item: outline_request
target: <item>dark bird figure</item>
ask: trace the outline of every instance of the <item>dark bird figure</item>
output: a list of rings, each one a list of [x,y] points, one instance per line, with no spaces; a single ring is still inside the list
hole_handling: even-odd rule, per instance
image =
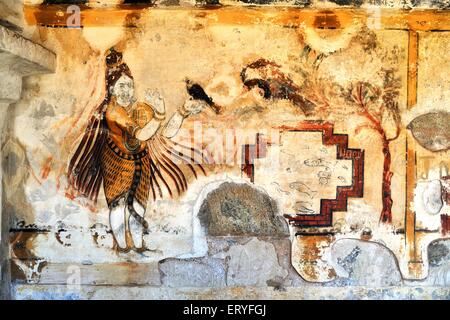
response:
[[[194,99],[196,100],[200,100],[205,101],[208,105],[216,114],[220,114],[221,112],[221,107],[217,105],[213,102],[212,98],[208,96],[204,90],[199,84],[195,83],[188,79],[186,79],[186,85],[188,94]]]

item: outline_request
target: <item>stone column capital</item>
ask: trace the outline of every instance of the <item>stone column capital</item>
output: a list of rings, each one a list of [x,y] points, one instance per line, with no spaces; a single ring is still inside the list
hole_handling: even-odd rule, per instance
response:
[[[42,46],[22,37],[21,35],[5,27],[0,25],[0,103],[4,103],[9,104],[15,102],[20,99],[22,84],[22,77],[33,75],[49,73],[53,73],[56,68],[56,55],[52,52]]]

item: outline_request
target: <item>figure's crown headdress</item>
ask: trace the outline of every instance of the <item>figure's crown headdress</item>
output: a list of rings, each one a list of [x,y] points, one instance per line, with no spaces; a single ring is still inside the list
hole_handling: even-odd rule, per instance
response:
[[[114,47],[110,48],[106,57],[106,64],[108,68],[113,69],[117,68],[122,62],[123,56],[121,52],[116,51]]]
[[[114,85],[119,78],[123,75],[127,75],[129,77],[133,79],[131,72],[127,64],[123,62],[123,54],[113,47],[108,50],[106,57],[106,78],[107,82],[106,84],[108,88]]]

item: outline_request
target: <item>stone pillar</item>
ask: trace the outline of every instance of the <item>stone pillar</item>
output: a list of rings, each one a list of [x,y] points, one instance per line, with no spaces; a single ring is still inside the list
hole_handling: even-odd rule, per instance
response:
[[[8,252],[8,225],[6,220],[6,216],[2,213],[3,201],[3,183],[0,183],[0,279],[1,283],[0,288],[0,299],[6,299],[10,296],[9,287],[10,279],[9,275]],[[0,103],[0,129],[1,137],[3,137],[3,130],[6,118],[7,118],[6,113],[8,107],[8,103]],[[3,166],[2,161],[2,153],[0,148],[0,181],[2,181],[2,170]],[[1,139],[0,141],[0,147],[1,145]]]
[[[54,72],[56,65],[56,58],[55,54],[41,46],[30,41],[6,27],[0,25],[0,127],[1,139],[3,139],[7,114],[8,106],[18,101],[21,97],[22,85],[22,78],[28,76]],[[10,299],[10,281],[9,240],[9,219],[3,209],[4,200],[3,193],[3,189],[8,187],[3,182],[2,150],[0,148],[0,253],[0,299]]]

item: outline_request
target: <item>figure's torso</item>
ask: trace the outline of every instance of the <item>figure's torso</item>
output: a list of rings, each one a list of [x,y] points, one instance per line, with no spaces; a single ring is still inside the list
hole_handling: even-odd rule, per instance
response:
[[[143,151],[146,147],[146,141],[141,141],[135,138],[136,128],[143,128],[149,121],[153,119],[154,113],[151,107],[147,104],[138,102],[133,104],[128,112],[124,107],[120,106],[114,99],[107,106],[105,114],[107,124],[109,131],[109,136],[122,152],[135,154]]]

